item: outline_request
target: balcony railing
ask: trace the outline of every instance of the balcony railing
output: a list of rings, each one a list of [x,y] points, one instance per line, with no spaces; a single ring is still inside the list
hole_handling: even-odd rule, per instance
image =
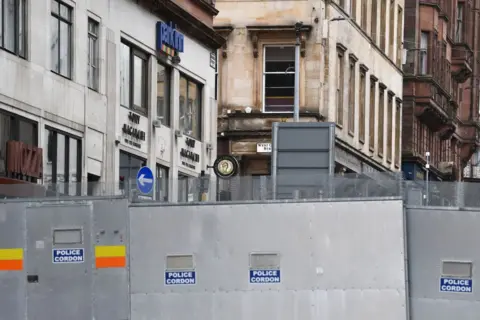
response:
[[[413,52],[417,57],[417,66],[416,75],[423,76],[431,76],[433,80],[437,82],[448,95],[451,95],[451,64],[446,58],[442,58],[437,60],[433,60],[429,59],[428,51],[418,50]]]

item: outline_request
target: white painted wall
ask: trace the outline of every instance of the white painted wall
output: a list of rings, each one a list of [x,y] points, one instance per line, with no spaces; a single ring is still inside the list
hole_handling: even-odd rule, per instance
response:
[[[50,125],[84,138],[84,179],[88,171],[101,174],[104,179],[111,181],[118,178],[118,148],[110,147],[121,134],[124,115],[119,105],[119,47],[121,36],[126,38],[152,55],[149,68],[151,85],[149,108],[149,119],[142,119],[146,127],[148,145],[140,150],[129,150],[149,159],[148,164],[152,166],[157,162],[170,166],[175,163],[178,152],[172,133],[168,128],[152,129],[151,122],[156,116],[156,61],[155,57],[156,31],[155,26],[159,18],[130,0],[65,0],[64,2],[74,8],[73,41],[73,79],[69,80],[56,75],[50,71],[50,0],[28,0],[28,51],[26,61],[0,49],[0,69],[2,73],[0,80],[0,108],[24,115],[39,122],[39,145],[44,146],[43,126],[46,118],[51,120]],[[175,67],[177,71],[184,73],[203,84],[204,119],[201,151],[202,163],[212,163],[216,150],[216,107],[211,102],[214,93],[215,71],[209,65],[211,50],[185,35],[184,53],[180,53],[181,63]],[[98,93],[87,88],[87,22],[89,16],[100,21],[100,88]],[[171,88],[176,93],[171,100],[172,115],[177,115],[177,119],[172,119],[172,131],[178,127],[178,95],[178,90]],[[107,39],[116,46],[116,59],[107,59]],[[211,143],[214,149],[207,155],[203,143]],[[116,122],[114,133],[107,135],[107,128]],[[174,167],[170,175],[176,176],[178,169]],[[197,174],[204,168],[199,165],[197,171],[190,174]],[[107,77],[108,68],[115,71]],[[116,84],[116,90],[111,90],[112,84]],[[116,162],[115,169],[110,165]],[[174,148],[167,151],[163,148]]]

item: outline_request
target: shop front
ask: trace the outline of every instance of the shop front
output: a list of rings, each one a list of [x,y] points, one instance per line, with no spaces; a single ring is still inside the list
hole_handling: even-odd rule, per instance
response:
[[[45,193],[45,189],[36,183],[42,181],[43,175],[43,152],[42,148],[37,147],[38,141],[38,125],[36,122],[13,113],[0,109],[0,197],[28,197],[43,196]]]
[[[215,65],[211,66],[211,53],[216,51],[211,42],[206,44],[201,42],[180,30],[174,21],[167,19],[160,21],[153,19],[139,19],[143,23],[147,23],[156,30],[156,36],[143,43],[137,42],[134,38],[122,39],[120,74],[120,103],[117,128],[119,135],[116,140],[117,149],[120,154],[118,162],[119,166],[120,186],[122,190],[136,190],[136,174],[142,166],[149,166],[154,173],[156,180],[153,195],[156,200],[186,202],[200,200],[202,191],[198,183],[202,174],[208,175],[215,158],[213,151],[216,147]]]

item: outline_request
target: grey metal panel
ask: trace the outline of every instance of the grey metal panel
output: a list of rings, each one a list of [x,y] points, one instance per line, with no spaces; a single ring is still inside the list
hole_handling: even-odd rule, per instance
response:
[[[480,274],[478,270],[478,266],[480,259],[480,252],[477,247],[480,242],[480,212],[471,210],[460,210],[453,208],[407,208],[407,214],[410,290],[412,319],[434,319],[443,320],[455,318],[464,320],[477,319],[480,312]],[[442,270],[442,261],[473,261],[473,293],[447,293],[439,291],[439,280]]]
[[[0,271],[0,319],[24,319],[26,310],[25,305],[26,290],[25,283],[25,271]],[[0,204],[0,249],[19,248],[25,248],[25,210],[23,204],[15,204]],[[25,263],[25,255],[24,257],[24,265]]]
[[[91,226],[91,206],[87,203],[38,203],[27,207],[26,211],[27,223],[27,274],[38,276],[38,283],[27,283],[27,319],[44,320],[58,319],[81,320],[92,318],[91,295],[92,270],[91,265],[92,261],[90,237],[83,237],[83,244],[59,245],[53,244],[53,231],[57,228],[63,228],[70,229],[79,228],[88,233]],[[78,248],[85,248],[85,263],[52,264],[52,248]]]
[[[322,176],[324,180],[334,171],[334,163],[335,123],[286,123],[273,123],[272,128],[272,173],[273,195],[276,198],[291,198],[294,192],[300,190],[305,193],[301,196],[304,198],[316,198],[318,194],[312,193],[308,186],[318,186],[318,181]]]
[[[94,263],[92,267],[95,271],[95,275],[93,284],[94,304],[94,311],[95,319],[117,319],[121,320],[129,318],[130,309],[128,265],[128,257],[127,259],[127,268],[119,268],[95,269]],[[128,256],[128,244],[129,240],[128,221],[128,204],[127,200],[116,200],[112,201],[97,201],[93,202],[94,220],[92,234],[92,241],[94,245],[125,245],[127,248],[127,258]]]
[[[329,153],[309,152],[283,152],[278,154],[277,165],[282,168],[299,168],[299,167],[307,169],[313,168],[314,169],[318,168],[320,163],[329,163]]]
[[[303,319],[368,320],[378,318],[378,314],[388,314],[388,319],[406,320],[404,252],[403,209],[401,200],[391,201],[282,203],[188,206],[130,207],[130,267],[132,319],[156,319],[158,315],[171,319],[213,319]],[[248,280],[249,256],[251,252],[278,252],[281,256],[282,283],[267,285],[250,284]],[[194,254],[198,284],[186,286],[163,286],[165,256],[172,254]]]

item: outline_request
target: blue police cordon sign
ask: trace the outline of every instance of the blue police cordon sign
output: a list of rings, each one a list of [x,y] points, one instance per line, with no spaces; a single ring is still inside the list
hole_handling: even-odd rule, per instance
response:
[[[257,270],[251,269],[250,272],[249,276],[250,280],[250,283],[257,284],[262,284],[279,283],[281,282],[280,271],[279,269],[268,269]]]
[[[166,271],[165,274],[165,285],[192,285],[196,284],[196,272],[194,271]]]
[[[76,248],[74,249],[53,249],[52,252],[52,259],[54,264],[67,263],[83,263],[85,259],[84,254],[84,249],[82,248]]]
[[[141,167],[137,174],[136,181],[137,187],[140,192],[144,194],[148,194],[152,191],[154,183],[154,178],[152,170],[148,167]]]
[[[472,279],[451,278],[445,277],[441,277],[440,280],[440,292],[466,293],[472,293],[473,289],[473,284]]]

